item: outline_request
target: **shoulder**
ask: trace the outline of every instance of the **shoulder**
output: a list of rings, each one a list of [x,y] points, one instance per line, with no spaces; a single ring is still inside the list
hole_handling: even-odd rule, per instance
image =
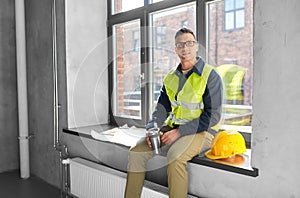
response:
[[[171,68],[168,73],[169,74],[173,74],[178,70],[178,66]]]
[[[205,64],[203,70],[203,71],[205,70],[209,73],[209,77],[218,78],[220,78],[220,76],[216,69],[217,68],[209,64]]]
[[[208,88],[218,87],[218,89],[222,89],[223,85],[222,79],[218,73],[214,68],[210,73],[209,78],[208,76],[207,84]]]
[[[165,76],[164,78],[166,81],[167,78],[171,78],[175,76],[178,76],[180,72],[178,69],[178,67],[175,67],[171,68]]]

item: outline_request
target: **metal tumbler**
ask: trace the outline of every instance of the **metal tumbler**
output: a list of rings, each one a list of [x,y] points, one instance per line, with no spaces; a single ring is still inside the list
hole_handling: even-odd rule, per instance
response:
[[[148,136],[151,142],[152,148],[154,154],[157,155],[161,153],[161,146],[160,135],[159,128],[152,128],[147,131]]]

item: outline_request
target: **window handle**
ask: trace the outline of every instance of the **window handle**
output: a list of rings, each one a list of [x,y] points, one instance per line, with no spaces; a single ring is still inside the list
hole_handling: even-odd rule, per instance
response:
[[[144,73],[142,73],[138,76],[143,80],[145,79],[145,77]]]

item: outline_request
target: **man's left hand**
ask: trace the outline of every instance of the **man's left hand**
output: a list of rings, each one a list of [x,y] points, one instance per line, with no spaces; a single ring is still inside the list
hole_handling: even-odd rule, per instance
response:
[[[167,144],[171,144],[177,140],[180,136],[179,130],[177,129],[173,129],[167,132],[162,135],[161,140],[163,143],[169,145]]]

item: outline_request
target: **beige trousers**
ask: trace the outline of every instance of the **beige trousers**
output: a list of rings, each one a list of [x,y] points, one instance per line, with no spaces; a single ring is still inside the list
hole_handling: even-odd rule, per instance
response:
[[[201,152],[209,148],[213,137],[214,136],[207,132],[203,132],[181,137],[176,141],[168,148],[167,157],[167,166],[168,180],[169,198],[182,198],[187,197],[188,189],[188,174],[186,169],[187,163],[190,160]],[[129,153],[128,160],[128,169],[126,186],[125,193],[125,198],[140,198],[141,193],[145,177],[146,166],[149,159],[153,157],[152,151],[146,142],[145,137],[139,141],[135,147],[131,148]]]

